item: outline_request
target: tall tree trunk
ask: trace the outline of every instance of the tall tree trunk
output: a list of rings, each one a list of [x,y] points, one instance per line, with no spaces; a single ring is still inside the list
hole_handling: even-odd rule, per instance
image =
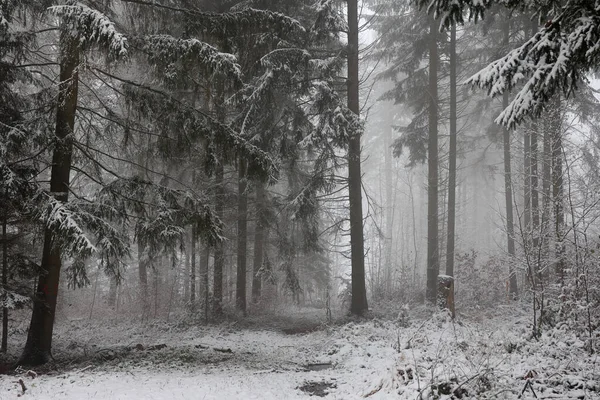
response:
[[[539,179],[538,174],[538,123],[534,123],[530,138],[531,164],[530,174],[531,190],[531,207],[532,225],[531,229],[532,237],[532,253],[534,264],[536,279],[540,278],[540,268],[538,256],[540,216],[539,209],[539,198],[538,183]]]
[[[528,128],[526,128],[523,137],[524,162],[523,160],[524,168],[524,208],[523,223],[525,235],[524,240],[524,244],[528,249],[530,241],[531,229],[531,134]]]
[[[195,308],[196,300],[196,246],[197,238],[196,225],[192,224],[191,232],[190,255],[190,284],[190,303],[193,310]]]
[[[74,128],[78,91],[78,76],[79,54],[78,41],[71,36],[67,28],[63,26],[60,39],[60,79],[57,102],[57,108],[55,134],[56,145],[53,152],[50,182],[50,192],[58,201],[67,202],[68,198],[72,153],[72,136]],[[56,304],[61,266],[61,251],[54,246],[52,231],[46,227],[44,233],[44,241],[40,272],[34,300],[33,309],[27,340],[23,353],[19,361],[20,365],[37,365],[45,363],[50,359]]]
[[[184,280],[183,285],[184,289],[183,293],[184,303],[187,303],[189,300],[190,285],[191,263],[191,255],[189,250],[187,250],[185,255],[184,276]]]
[[[361,161],[361,132],[355,132],[350,135],[348,146],[348,182],[350,217],[350,235],[352,272],[351,270],[352,284],[351,314],[362,315],[368,310],[365,279],[363,226],[362,204]],[[358,116],[360,115],[359,92],[359,67],[358,50],[359,46],[358,17],[358,0],[348,0],[348,78],[347,82],[348,88],[348,108]]]
[[[2,288],[6,297],[8,290],[8,244],[7,231],[8,209],[8,205],[5,205],[2,224],[2,250],[3,254],[2,263]],[[0,352],[7,353],[8,326],[8,307],[4,306],[2,312],[2,340],[0,348]]]
[[[554,102],[553,113],[554,113],[552,133],[552,171],[554,208],[555,218],[556,252],[556,263],[555,270],[562,283],[564,278],[565,258],[564,233],[564,226],[565,222],[564,218],[563,201],[564,194],[563,183],[562,146],[561,100],[560,95],[556,95]]]
[[[505,190],[506,224],[507,240],[507,248],[510,259],[509,264],[509,291],[514,296],[518,295],[517,277],[512,263],[515,255],[514,230],[513,215],[512,183],[511,160],[511,144],[510,131],[504,126],[503,131],[504,172]],[[503,43],[507,49],[509,45],[510,23],[507,16],[505,24]],[[504,109],[508,108],[509,100],[509,95],[507,91],[503,92],[502,104]]]
[[[109,307],[114,308],[116,304],[117,296],[117,283],[116,279],[112,276],[109,276],[109,286],[108,303]]]
[[[507,248],[510,259],[509,266],[509,291],[514,296],[518,295],[517,277],[512,263],[515,255],[514,232],[512,197],[512,183],[510,145],[510,131],[504,127],[503,131],[504,161],[505,199],[506,215]],[[506,93],[502,96],[506,98],[506,100],[502,102],[508,106],[508,94]]]
[[[239,163],[238,180],[238,214],[237,261],[236,298],[236,308],[246,314],[246,289],[247,279],[246,275],[247,269],[247,224],[248,214],[247,195],[246,191],[247,187],[246,162],[240,157]]]
[[[394,259],[392,255],[393,243],[394,197],[394,186],[392,180],[392,129],[393,119],[392,117],[390,125],[385,127],[384,142],[385,182],[385,227],[386,231],[385,240],[385,274],[387,295],[392,292]]]
[[[552,149],[552,133],[551,135],[552,124],[545,121],[543,124],[543,149],[542,194],[542,226],[541,230],[542,234],[542,257],[544,269],[544,274],[542,275],[547,277],[549,271],[548,267],[549,257],[549,237],[550,239],[549,231],[551,211],[551,187]],[[551,121],[552,119],[552,115],[547,115]]]
[[[454,276],[455,229],[456,197],[456,173],[457,151],[457,118],[456,103],[457,99],[456,90],[456,82],[457,78],[456,73],[457,64],[456,45],[456,27],[454,23],[451,28],[450,47],[450,130],[448,186],[448,219],[446,257],[446,275]]]
[[[147,266],[149,259],[146,257],[144,257],[144,250],[140,243],[138,239],[138,277],[140,289],[141,302],[142,308],[142,319],[149,318],[149,313],[150,307],[149,300],[148,281]]]
[[[160,284],[160,278],[159,271],[160,269],[155,266],[152,271],[153,273],[153,287],[154,307],[154,311],[153,318],[157,318],[160,304],[160,294],[159,290]],[[161,262],[163,257],[159,257],[159,262]]]
[[[209,314],[209,270],[210,250],[210,246],[207,244],[205,244],[204,259],[202,265],[203,269],[202,270],[202,290],[204,305],[204,315],[206,320],[208,320]]]
[[[412,283],[415,284],[416,280],[417,273],[417,269],[419,264],[419,248],[417,230],[417,220],[415,210],[415,197],[413,187],[412,174],[407,172],[407,177],[411,207],[412,224],[412,239],[413,243],[414,255],[412,277]]]
[[[222,315],[223,291],[223,272],[225,259],[223,242],[220,241],[215,244],[214,257],[213,288],[213,294],[214,298],[213,307],[213,314],[218,317]],[[224,184],[224,172],[222,164],[218,164],[216,167],[215,176],[215,212],[218,218],[222,220],[224,215],[224,208],[223,203],[225,195]]]
[[[254,244],[253,269],[252,294],[252,299],[253,303],[257,303],[260,300],[262,288],[262,280],[261,269],[263,262],[263,258],[266,225],[265,216],[265,188],[264,184],[259,182],[256,186],[256,218]]]
[[[429,98],[428,139],[428,196],[427,263],[427,278],[426,299],[432,305],[436,304],[437,286],[437,279],[439,272],[438,202],[438,91],[437,87],[438,53],[437,44],[438,22],[431,16],[429,16],[430,27],[429,40],[429,71],[428,94]]]

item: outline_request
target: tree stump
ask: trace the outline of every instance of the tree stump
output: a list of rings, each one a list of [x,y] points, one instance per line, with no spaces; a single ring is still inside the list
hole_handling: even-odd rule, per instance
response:
[[[438,285],[437,296],[437,305],[442,309],[448,309],[450,312],[453,319],[455,318],[454,290],[454,279],[452,276],[444,275],[439,275],[437,281]]]

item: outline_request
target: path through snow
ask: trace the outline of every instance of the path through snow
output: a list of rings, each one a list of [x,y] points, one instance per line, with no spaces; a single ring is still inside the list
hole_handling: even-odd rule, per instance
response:
[[[234,324],[192,328],[163,323],[143,325],[95,323],[78,321],[64,322],[57,335],[57,358],[64,360],[59,369],[32,378],[24,374],[0,377],[0,399],[16,399],[23,393],[17,380],[22,378],[28,390],[21,398],[48,399],[307,399],[312,390],[328,399],[416,399],[422,394],[424,399],[435,394],[442,398],[487,399],[515,399],[528,384],[523,399],[534,398],[531,388],[540,399],[600,398],[597,356],[586,354],[583,343],[565,330],[556,329],[545,334],[539,342],[526,340],[528,326],[526,316],[509,320],[499,317],[480,322],[465,320],[453,324],[442,315],[408,322],[373,320],[330,327],[304,334],[286,334],[281,331],[241,328]],[[166,344],[165,348],[151,349],[156,344]]]

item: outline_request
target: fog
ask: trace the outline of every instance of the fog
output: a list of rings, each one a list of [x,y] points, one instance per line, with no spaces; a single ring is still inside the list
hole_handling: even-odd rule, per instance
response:
[[[526,2],[417,0],[191,1],[187,0],[37,1],[4,0],[0,4],[0,212],[2,340],[0,354],[0,398],[159,398],[270,399],[319,397],[397,399],[596,398],[600,387],[595,355],[600,302],[600,148],[598,80],[599,1]]]

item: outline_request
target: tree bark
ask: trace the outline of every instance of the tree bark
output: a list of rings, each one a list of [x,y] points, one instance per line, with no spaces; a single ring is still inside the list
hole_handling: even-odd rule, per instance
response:
[[[445,275],[439,275],[438,278],[437,304],[440,309],[446,309],[450,312],[453,319],[455,318],[454,286],[454,278],[451,276]]]
[[[504,174],[505,188],[506,227],[507,237],[507,248],[510,259],[509,264],[509,291],[514,296],[518,295],[517,277],[512,263],[515,255],[514,233],[512,187],[511,151],[510,131],[504,126],[503,131]],[[503,43],[507,49],[509,44],[510,23],[508,17],[505,23]],[[508,107],[509,101],[509,95],[506,91],[503,93],[502,104],[504,109]]]
[[[542,226],[541,230],[542,234],[541,242],[542,250],[542,257],[544,268],[543,276],[547,277],[549,270],[548,266],[550,250],[549,249],[549,233],[551,210],[551,187],[552,181],[551,177],[552,159],[552,132],[551,134],[552,125],[545,121],[543,124],[543,146],[542,197]],[[552,115],[548,115],[548,119],[552,121]]]
[[[2,287],[5,296],[7,296],[8,288],[8,240],[7,235],[8,205],[5,205],[3,216],[2,229],[2,250],[3,254],[2,263]],[[0,348],[0,352],[7,353],[8,326],[8,307],[4,306],[2,312],[2,340]]]
[[[248,216],[247,193],[246,161],[240,157],[239,163],[238,178],[238,214],[237,261],[236,298],[236,308],[246,314],[246,291],[247,253],[247,220]]]
[[[429,40],[429,71],[428,94],[429,98],[428,139],[428,212],[427,247],[427,278],[426,299],[432,305],[436,305],[437,283],[437,279],[439,272],[438,202],[438,92],[437,85],[438,53],[437,44],[438,22],[431,16],[429,16],[430,27]]]
[[[456,90],[456,82],[457,78],[456,73],[457,64],[456,45],[456,27],[454,23],[451,28],[450,47],[450,132],[449,155],[448,195],[448,216],[446,258],[446,275],[450,276],[454,276],[455,229],[456,197],[456,182],[457,142],[457,118],[456,103],[457,99]]]
[[[534,255],[534,266],[536,275],[536,279],[539,278],[540,270],[539,260],[537,256],[539,243],[539,228],[540,224],[539,201],[539,195],[538,184],[539,180],[538,173],[538,124],[534,123],[531,135],[531,143],[530,147],[531,155],[531,168],[530,172],[531,192],[531,204],[532,226],[531,232],[532,240],[532,255]]]
[[[525,235],[524,240],[525,246],[529,245],[531,230],[531,134],[526,127],[523,137],[524,161],[524,209],[523,222]]]
[[[59,201],[67,203],[68,199],[72,154],[72,136],[74,128],[78,91],[78,78],[79,52],[78,41],[70,35],[66,27],[62,27],[60,42],[60,80],[58,94],[55,133],[56,144],[53,152],[50,182],[50,193]],[[53,244],[53,234],[47,226],[44,230],[44,240],[40,274],[34,299],[33,310],[26,344],[22,355],[18,363],[22,365],[38,365],[46,363],[51,357],[52,338],[61,266],[61,252]]]
[[[554,212],[555,214],[556,258],[557,260],[555,270],[562,282],[564,277],[565,259],[564,232],[564,226],[565,222],[564,218],[563,199],[564,195],[563,182],[562,147],[562,123],[560,115],[561,111],[561,102],[560,95],[556,95],[554,102],[553,113],[554,113],[552,135],[552,161]]]
[[[184,303],[187,303],[189,300],[190,285],[191,263],[191,258],[190,251],[186,251],[185,259],[184,272],[184,280],[183,285],[184,289],[183,293]]]
[[[112,276],[109,276],[109,287],[108,302],[108,306],[114,308],[116,304],[117,296],[117,283],[116,279]]]
[[[252,299],[253,303],[258,303],[261,297],[262,283],[261,269],[263,262],[263,258],[266,225],[265,216],[265,188],[263,183],[257,183],[256,190],[256,218],[254,244],[253,266]]]
[[[512,183],[511,162],[510,139],[510,132],[507,128],[503,128],[504,165],[505,195],[506,219],[507,243],[507,248],[510,259],[509,264],[509,291],[514,296],[518,295],[517,277],[512,263],[515,255],[514,231],[512,198]],[[503,94],[503,106],[508,107],[508,93]]]
[[[204,259],[202,265],[202,269],[201,273],[202,277],[202,292],[204,304],[204,314],[206,320],[208,320],[209,314],[209,270],[210,250],[210,246],[207,244],[205,244]]]
[[[392,130],[393,118],[391,118],[390,125],[385,127],[384,145],[385,179],[385,203],[386,219],[385,226],[386,230],[385,241],[385,280],[386,278],[385,287],[388,295],[392,293],[393,275],[394,262],[393,257],[393,248],[394,202],[394,187],[392,179]],[[378,286],[380,277],[378,273]]]
[[[138,277],[140,289],[141,302],[142,306],[142,320],[149,317],[149,312],[150,308],[149,301],[148,282],[147,265],[148,259],[145,259],[143,255],[144,250],[138,240]]]
[[[348,182],[350,217],[350,239],[351,245],[352,283],[351,314],[362,316],[368,309],[365,279],[364,254],[363,219],[362,210],[361,155],[361,132],[352,132],[349,139],[348,156]],[[348,88],[348,108],[358,116],[360,115],[359,92],[359,70],[358,49],[359,45],[358,34],[358,0],[348,0],[348,78],[347,82]]]
[[[195,224],[192,224],[191,232],[190,253],[190,288],[190,302],[192,309],[195,307],[196,301],[196,247],[197,237],[196,228]]]
[[[160,302],[160,291],[159,293],[160,281],[159,268],[154,268],[152,269],[153,281],[153,286],[154,308],[154,313],[153,318],[157,318]],[[160,257],[158,262],[162,261],[162,257]]]
[[[224,253],[223,243],[219,241],[215,244],[214,259],[213,286],[213,294],[214,298],[213,307],[213,314],[218,317],[223,314],[222,306],[223,298],[223,283]],[[224,208],[223,203],[225,195],[224,184],[224,172],[222,164],[216,165],[215,178],[215,212],[218,218],[222,220],[224,215]]]

